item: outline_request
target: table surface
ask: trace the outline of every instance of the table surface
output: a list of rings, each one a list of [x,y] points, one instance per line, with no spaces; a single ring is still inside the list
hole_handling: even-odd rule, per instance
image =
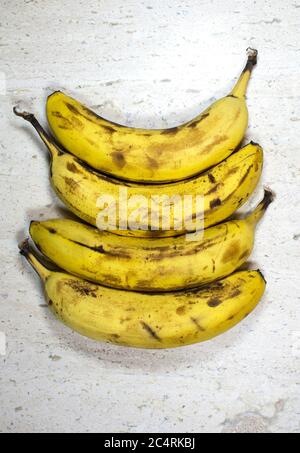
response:
[[[300,47],[300,4],[298,0],[287,1],[159,0],[88,0],[82,1],[0,0],[0,75],[1,231],[0,340],[6,339],[6,353],[0,357],[0,430],[6,432],[155,432],[300,432],[299,399],[299,253],[300,229],[299,225]],[[28,232],[28,220],[62,216],[61,205],[49,186],[47,157],[43,147],[30,127],[12,114],[13,105],[35,112],[45,124],[45,99],[54,89],[63,89],[112,120],[131,125],[149,127],[173,126],[192,118],[213,100],[226,94],[245,62],[245,49],[249,46],[259,49],[259,59],[248,90],[250,122],[245,141],[252,139],[263,146],[265,154],[264,172],[260,186],[244,210],[255,205],[266,184],[276,192],[276,199],[258,228],[251,263],[262,270],[268,283],[266,294],[255,312],[234,329],[209,342],[173,350],[152,351],[124,348],[93,342],[72,332],[55,320],[46,307],[41,286],[35,275],[18,253],[17,244]]]

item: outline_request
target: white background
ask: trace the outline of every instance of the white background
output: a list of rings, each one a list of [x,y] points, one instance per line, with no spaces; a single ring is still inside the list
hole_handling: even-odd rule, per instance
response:
[[[1,236],[0,331],[5,333],[7,341],[6,356],[0,356],[0,431],[197,432],[248,431],[300,432],[299,363],[299,251],[300,237],[299,214],[300,94],[300,1],[168,0],[88,0],[82,1],[0,0],[0,152]],[[259,60],[248,90],[250,121],[247,137],[259,142],[265,149],[265,163],[262,183],[247,208],[260,199],[263,184],[270,186],[278,196],[257,230],[256,245],[251,261],[262,269],[268,282],[267,292],[258,309],[236,328],[210,342],[176,350],[148,351],[120,348],[84,339],[57,322],[45,306],[41,285],[33,272],[18,254],[17,243],[28,233],[28,220],[61,215],[58,201],[49,187],[47,157],[43,147],[29,126],[12,114],[13,104],[31,110],[44,122],[45,97],[55,89],[65,90],[110,119],[131,125],[150,127],[174,126],[193,117],[214,98],[225,95],[245,63],[245,49],[250,45],[259,50]]]

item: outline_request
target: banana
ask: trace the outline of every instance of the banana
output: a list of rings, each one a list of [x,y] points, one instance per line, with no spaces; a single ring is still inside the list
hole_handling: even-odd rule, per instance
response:
[[[15,107],[14,112],[32,124],[46,145],[51,155],[51,168],[50,172],[52,185],[58,196],[78,217],[95,226],[98,217],[101,213],[101,207],[97,206],[98,198],[104,194],[113,198],[117,203],[116,208],[109,211],[109,219],[116,211],[115,228],[113,224],[101,229],[107,229],[121,235],[149,237],[158,236],[173,236],[181,234],[187,231],[195,231],[196,222],[192,221],[200,214],[204,216],[203,223],[205,228],[222,221],[228,217],[240,207],[249,197],[258,183],[262,170],[263,156],[261,147],[252,142],[229,157],[224,161],[205,173],[185,181],[162,185],[143,185],[125,182],[97,173],[77,158],[68,153],[62,151],[54,141],[45,131],[33,115],[25,112],[18,112]],[[146,207],[141,206],[138,211],[140,219],[138,226],[132,229],[120,228],[121,218],[118,211],[125,203],[119,201],[119,193],[126,188],[127,200],[142,196],[147,200]],[[151,203],[151,217],[148,211],[149,201],[166,196],[175,200],[170,209],[170,227],[163,228],[163,215],[161,215],[161,203]],[[181,229],[182,219],[182,206],[181,202],[185,195],[191,195],[193,201],[189,218],[192,222],[186,222]],[[156,231],[152,228],[153,224],[152,218],[160,217],[162,220]],[[136,206],[129,206],[127,215],[129,219],[135,214]],[[197,195],[203,196],[203,205],[200,213],[197,203]]]
[[[45,285],[45,291],[49,306],[56,316],[73,330],[87,337],[121,345],[144,348],[171,348],[204,341],[216,336],[231,328],[248,315],[257,305],[265,290],[265,281],[260,271],[241,271],[201,289],[163,294],[148,294],[117,290],[100,286],[62,272],[54,272],[47,269],[33,254],[26,243],[21,247],[21,252],[27,259],[38,273]]]
[[[252,69],[257,59],[257,50],[248,49],[248,61],[232,91],[225,97],[215,102],[202,113],[188,123],[170,129],[152,130],[125,127],[100,117],[74,99],[59,91],[52,94],[47,101],[47,117],[52,131],[64,148],[84,161],[94,168],[110,175],[127,180],[152,183],[182,180],[195,175],[222,161],[234,151],[243,139],[248,123],[248,113],[245,98],[245,94]]]
[[[148,292],[158,291],[162,292],[197,287],[229,275],[243,264],[249,256],[253,247],[255,227],[273,198],[272,192],[266,190],[263,199],[254,211],[243,219],[237,220],[232,220],[204,230],[202,240],[187,241],[184,235],[174,238],[148,239],[126,238],[109,233],[101,232],[89,226],[70,220],[62,219],[43,221],[33,221],[30,225],[30,234],[38,249],[48,258],[61,268],[75,275],[109,287]]]

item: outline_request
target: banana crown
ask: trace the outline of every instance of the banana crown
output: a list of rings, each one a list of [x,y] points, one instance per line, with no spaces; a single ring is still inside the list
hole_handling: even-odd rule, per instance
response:
[[[31,265],[33,268],[37,273],[43,282],[44,282],[50,277],[52,273],[35,255],[32,251],[29,244],[29,240],[25,239],[19,246],[20,253],[24,256]]]
[[[264,196],[262,200],[254,210],[254,211],[249,214],[246,218],[247,221],[255,226],[260,220],[264,214],[268,207],[273,201],[275,197],[275,196],[274,192],[267,188],[265,188],[264,192]]]

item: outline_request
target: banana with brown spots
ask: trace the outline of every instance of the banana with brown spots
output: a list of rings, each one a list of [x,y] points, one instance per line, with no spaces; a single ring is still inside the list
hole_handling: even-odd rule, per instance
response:
[[[204,288],[163,294],[149,294],[118,290],[100,286],[62,272],[53,272],[46,268],[29,249],[27,241],[21,248],[21,252],[32,265],[40,276],[45,286],[45,291],[49,306],[58,318],[73,330],[87,337],[120,345],[144,348],[171,348],[204,341],[216,336],[228,330],[244,319],[256,306],[260,300],[265,290],[265,281],[260,271],[245,271],[237,272]]]
[[[31,123],[37,131],[49,150],[51,158],[51,165],[50,172],[52,185],[58,196],[69,208],[72,212],[85,221],[93,225],[97,225],[97,217],[103,212],[97,202],[102,195],[112,197],[116,202],[116,208],[110,208],[109,214],[116,213],[114,226],[109,225],[102,228],[127,236],[156,237],[162,236],[166,237],[179,235],[187,231],[192,232],[197,228],[197,221],[192,220],[198,217],[203,219],[203,224],[205,228],[218,223],[227,218],[245,203],[255,188],[261,175],[263,160],[263,153],[261,148],[258,144],[250,143],[207,172],[196,177],[183,181],[159,185],[144,185],[126,182],[111,178],[96,172],[74,156],[61,150],[55,142],[45,131],[34,116],[28,112],[20,113],[14,108],[15,113]],[[124,204],[120,200],[119,194],[121,189],[127,189],[127,200],[142,196],[148,202],[139,208],[140,221],[135,229],[120,229],[120,221],[119,208]],[[162,200],[166,197],[174,202],[166,212],[170,214],[170,226],[165,228],[161,221],[157,229],[153,229],[153,218],[164,218],[161,214],[161,203],[151,203],[152,200]],[[186,217],[192,221],[188,222],[183,221],[182,208],[182,201],[186,195],[191,196],[192,202],[190,212]],[[136,213],[136,205],[128,207],[128,220]],[[204,205],[199,209],[197,202],[197,196],[202,196]],[[150,216],[148,208],[151,202]]]
[[[47,100],[47,115],[50,126],[56,138],[67,150],[99,171],[120,178],[133,181],[155,183],[182,180],[195,175],[222,161],[234,151],[243,139],[248,123],[248,114],[245,95],[252,68],[256,64],[257,56],[257,50],[248,49],[248,61],[237,82],[230,94],[215,102],[201,114],[187,123],[171,129],[151,130],[126,127],[107,120],[99,116],[74,99],[59,91],[52,94]]]
[[[61,268],[70,273],[78,276],[110,287],[148,292],[158,291],[162,292],[196,287],[214,281],[232,273],[244,263],[251,253],[254,241],[254,231],[257,223],[262,216],[273,197],[272,193],[266,190],[264,198],[255,210],[243,219],[237,220],[232,220],[204,230],[202,239],[187,241],[185,235],[172,238],[142,239],[129,237],[125,238],[114,234],[103,232],[75,221],[63,219],[31,222],[30,229],[31,236],[39,250]]]

